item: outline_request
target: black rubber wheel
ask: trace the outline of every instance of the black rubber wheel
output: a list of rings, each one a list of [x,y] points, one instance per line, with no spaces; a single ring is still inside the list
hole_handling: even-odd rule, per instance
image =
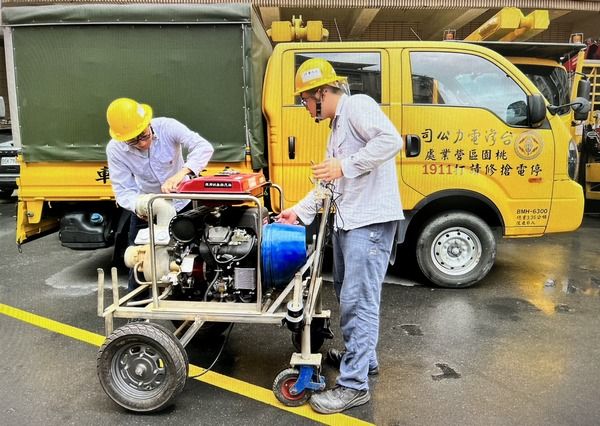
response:
[[[438,286],[450,288],[463,288],[472,286],[482,280],[490,270],[494,262],[496,254],[496,242],[490,227],[483,220],[471,213],[460,211],[449,211],[434,217],[425,225],[418,239],[416,247],[416,257],[420,269],[427,279]]]
[[[188,373],[187,354],[175,336],[164,327],[148,323],[131,323],[116,329],[106,340],[99,350],[97,358],[97,372],[102,388],[112,400],[126,409],[137,412],[155,412],[164,408],[183,390]]]
[[[162,325],[157,323],[149,322],[147,324],[159,329],[167,334],[172,335],[175,343],[183,354],[185,359],[186,371],[190,370],[189,369],[189,358],[187,352],[184,347],[179,340],[168,327]]]
[[[326,324],[324,318],[313,318],[311,325],[311,352],[313,353],[318,352],[324,343],[325,339],[327,338],[327,334],[324,329]],[[295,348],[299,353],[301,350],[302,332],[292,332],[292,342]]]
[[[291,388],[296,382],[299,376],[299,371],[294,368],[289,368],[279,373],[275,379],[273,385],[273,391],[277,399],[283,404],[289,407],[295,407],[300,406],[306,403],[310,397],[312,393],[311,391],[305,390],[297,395],[293,395],[290,390]]]

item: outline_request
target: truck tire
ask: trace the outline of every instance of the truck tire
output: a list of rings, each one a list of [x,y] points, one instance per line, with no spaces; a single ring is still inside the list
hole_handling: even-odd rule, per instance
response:
[[[490,227],[483,220],[471,213],[462,211],[449,211],[433,217],[430,221],[426,222],[418,238],[416,246],[416,255],[419,268],[428,280],[439,286],[449,288],[464,288],[469,287],[477,283],[485,277],[493,265],[496,254],[496,242]]]

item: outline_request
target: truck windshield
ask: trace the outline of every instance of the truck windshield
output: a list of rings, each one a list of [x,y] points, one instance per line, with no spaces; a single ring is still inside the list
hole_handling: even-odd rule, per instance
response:
[[[565,69],[558,67],[535,65],[517,64],[516,66],[532,81],[548,101],[551,105],[564,105],[570,102],[569,94],[570,92],[570,85],[568,73]],[[569,113],[570,107],[563,107],[558,112],[559,116]]]

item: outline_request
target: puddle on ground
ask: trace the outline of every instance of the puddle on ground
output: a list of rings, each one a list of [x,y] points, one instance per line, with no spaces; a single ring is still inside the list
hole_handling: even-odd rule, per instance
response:
[[[443,363],[438,363],[434,364],[442,371],[442,374],[434,375],[431,376],[433,380],[437,381],[445,379],[457,379],[461,377],[461,374],[457,372],[447,364]]]
[[[513,319],[517,318],[519,313],[530,312],[538,312],[541,310],[530,302],[524,299],[514,298],[495,298],[493,301],[487,304],[487,308],[491,311],[499,315]]]
[[[404,324],[400,326],[403,331],[408,335],[413,336],[422,336],[423,334],[422,330],[421,330],[419,325],[413,324]]]
[[[574,311],[574,309],[570,308],[568,305],[564,304],[559,304],[555,305],[555,312],[560,313],[569,313]]]
[[[579,280],[568,278],[559,281],[553,278],[548,278],[544,283],[544,293],[549,295],[559,291],[567,295],[600,296],[600,277],[591,276],[583,280]]]
[[[73,263],[64,269],[52,275],[45,280],[45,284],[55,290],[62,295],[76,297],[88,295],[97,291],[98,287],[97,269],[98,265],[109,265],[112,254],[112,248],[106,249],[98,249],[91,253],[85,252],[77,252],[73,254],[74,259]],[[110,271],[105,271],[105,288],[111,288]],[[121,286],[127,285],[127,277],[123,282],[123,277],[119,277]]]

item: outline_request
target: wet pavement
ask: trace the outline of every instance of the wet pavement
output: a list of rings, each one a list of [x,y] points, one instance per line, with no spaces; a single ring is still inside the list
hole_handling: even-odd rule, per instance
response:
[[[379,353],[381,375],[371,380],[372,402],[346,412],[351,417],[380,425],[497,424],[559,425],[566,424],[590,425],[598,423],[600,382],[600,216],[587,216],[578,232],[534,239],[502,240],[498,247],[497,263],[483,282],[471,289],[451,290],[428,286],[403,260],[390,270],[383,291]],[[103,393],[95,373],[97,347],[5,315],[0,315],[0,423],[4,425],[42,424],[46,425],[120,423],[137,424],[209,424],[213,425],[312,424],[316,421],[209,384],[190,379],[172,407],[155,415],[136,415],[119,408]],[[14,244],[15,200],[0,204],[0,303],[102,335],[104,322],[96,316],[96,267],[109,270],[112,250],[74,251],[61,247],[56,233],[25,244],[21,255]],[[237,325],[233,328],[228,344],[213,371],[269,390],[275,376],[288,365],[293,348],[288,330],[269,325]],[[187,348],[191,364],[208,367],[222,345],[222,340]],[[325,283],[324,304],[338,317],[330,283]],[[337,326],[335,340],[326,342],[322,350],[342,346]],[[323,370],[329,385],[335,381],[335,370],[326,365]]]

